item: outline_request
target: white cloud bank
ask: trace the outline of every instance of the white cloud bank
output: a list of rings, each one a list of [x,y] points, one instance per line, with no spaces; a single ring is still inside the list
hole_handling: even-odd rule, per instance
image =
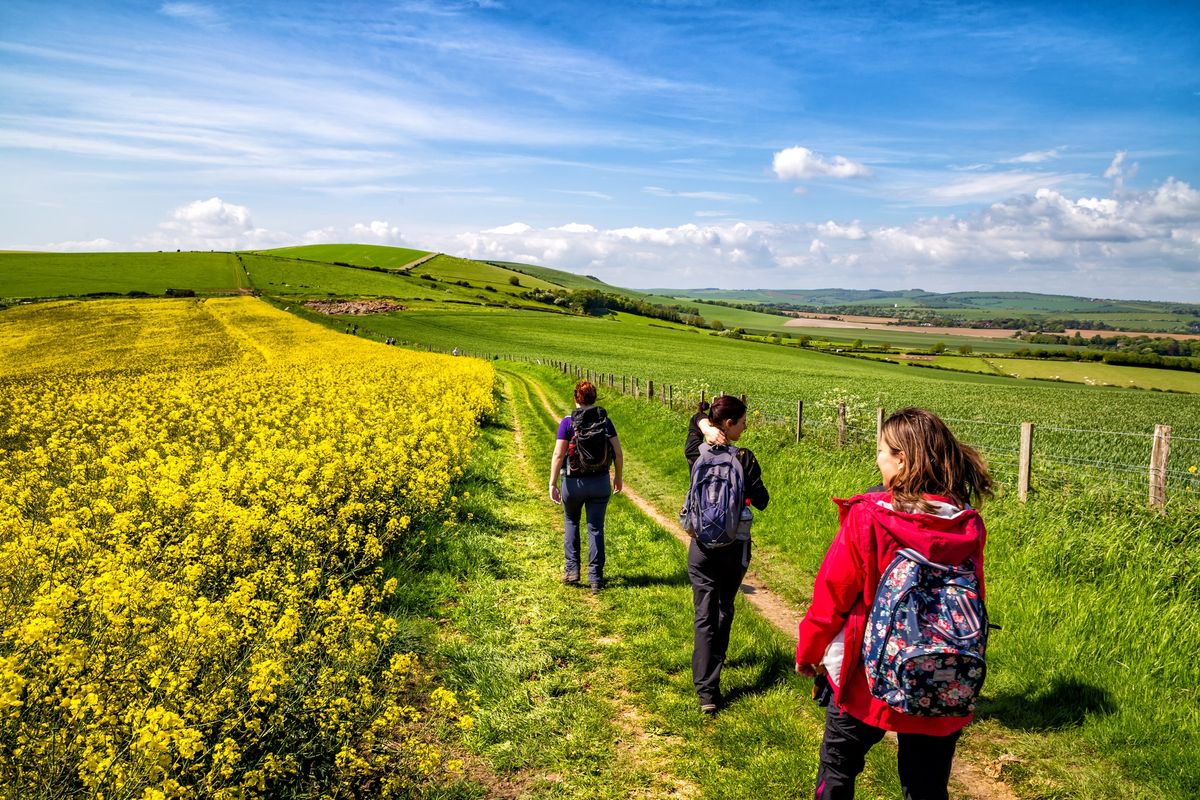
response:
[[[1111,197],[1071,198],[1050,187],[1021,194],[970,215],[930,217],[902,226],[865,227],[860,221],[784,224],[754,222],[691,224],[662,228],[631,227],[602,230],[578,223],[540,230],[521,223],[462,235],[440,244],[443,250],[467,257],[537,263],[595,275],[611,282],[635,287],[670,286],[887,288],[919,287],[931,290],[1010,290],[1200,301],[1200,192],[1185,182],[1172,179],[1141,193],[1120,192]]]
[[[1184,181],[1171,179],[1141,193],[1114,188],[1112,196],[1071,198],[1050,187],[1018,195],[972,214],[928,217],[906,225],[869,227],[858,220],[784,224],[745,221],[602,229],[575,221],[543,229],[521,222],[434,239],[408,240],[398,226],[382,220],[310,231],[299,236],[255,226],[249,208],[214,197],[180,206],[153,233],[136,240],[132,249],[247,249],[308,243],[341,242],[388,244],[432,249],[472,258],[534,263],[594,275],[615,284],[644,288],[650,286],[752,288],[768,287],[921,288],[937,291],[1011,290],[1200,302],[1200,192]],[[108,240],[47,245],[54,250],[118,250],[125,246]]]

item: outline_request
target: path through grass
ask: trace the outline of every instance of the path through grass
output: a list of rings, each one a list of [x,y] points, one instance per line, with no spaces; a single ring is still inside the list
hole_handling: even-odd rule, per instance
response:
[[[542,496],[554,429],[529,381],[509,375],[503,427],[489,429],[476,464],[465,485],[471,496],[463,501],[462,541],[488,541],[476,548],[475,567],[461,576],[457,601],[447,604],[437,656],[452,687],[479,692],[480,711],[466,745],[493,776],[488,796],[790,798],[811,792],[821,728],[819,711],[808,697],[808,683],[792,673],[792,643],[739,599],[723,689],[731,702],[714,721],[700,715],[691,682],[692,610],[684,549],[620,495],[610,505],[606,534],[608,587],[598,596],[561,584],[561,512]],[[892,752],[877,747],[861,783],[860,798],[897,797]]]

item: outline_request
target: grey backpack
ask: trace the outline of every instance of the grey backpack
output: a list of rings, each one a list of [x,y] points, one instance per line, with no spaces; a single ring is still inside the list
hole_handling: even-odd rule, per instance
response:
[[[731,445],[713,445],[701,444],[699,457],[692,467],[691,482],[685,504],[680,513],[680,525],[700,543],[710,547],[728,546],[737,539],[745,505],[744,475],[742,466],[736,457],[738,449]]]

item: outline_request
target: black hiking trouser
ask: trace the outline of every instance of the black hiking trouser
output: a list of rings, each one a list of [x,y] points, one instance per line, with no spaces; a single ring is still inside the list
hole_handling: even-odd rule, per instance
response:
[[[688,550],[688,572],[693,588],[694,610],[694,649],[692,661],[693,678],[700,705],[720,702],[720,675],[728,647],[734,612],[734,601],[747,569],[750,555],[750,543],[739,541],[724,547],[714,548],[702,547],[693,539]]]
[[[864,769],[866,752],[885,736],[884,730],[857,719],[831,702],[828,706],[814,800],[852,800],[855,794],[855,779]],[[904,800],[948,800],[948,782],[959,732],[943,736],[903,733],[897,734],[898,742],[897,764]]]

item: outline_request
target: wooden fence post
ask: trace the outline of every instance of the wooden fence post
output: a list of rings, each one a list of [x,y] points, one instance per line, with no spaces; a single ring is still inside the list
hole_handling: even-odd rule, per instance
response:
[[[1149,472],[1149,501],[1152,508],[1163,509],[1166,503],[1166,482],[1172,426],[1164,425],[1155,425]]]
[[[1018,497],[1021,502],[1027,501],[1031,483],[1034,423],[1024,421],[1021,425],[1018,473]]]
[[[654,397],[654,384],[652,379],[648,380],[647,396],[648,400],[653,401]]]
[[[838,436],[838,447],[841,448],[845,446],[846,440],[846,403],[838,403],[838,416],[837,420]]]
[[[795,435],[796,441],[798,444],[803,436],[802,432],[803,410],[803,401],[798,399],[796,410],[796,431]]]
[[[625,394],[627,390],[626,389],[626,376],[622,375],[622,394]]]
[[[668,403],[671,410],[673,410],[674,406],[673,401],[673,385],[668,384]]]
[[[882,429],[885,418],[885,409],[881,407],[877,409],[877,420],[876,441],[880,440],[882,433]]]

